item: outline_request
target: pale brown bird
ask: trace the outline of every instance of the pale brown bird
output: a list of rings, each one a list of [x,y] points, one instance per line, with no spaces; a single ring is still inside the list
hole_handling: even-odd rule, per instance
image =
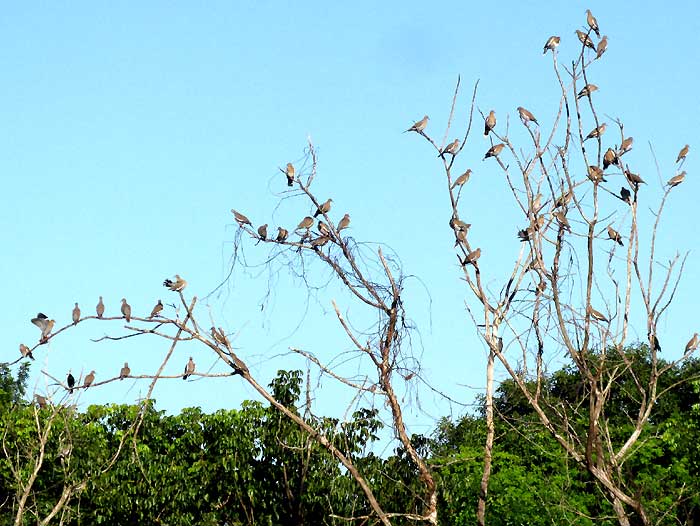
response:
[[[685,159],[689,151],[689,146],[687,143],[680,151],[677,157],[676,163],[680,162],[680,161]]]
[[[471,264],[475,265],[476,261],[480,258],[481,253],[481,249],[477,248],[466,255],[463,263],[464,265]]]
[[[31,351],[29,347],[21,343],[19,346],[19,350],[23,358],[24,357],[28,357],[33,360],[34,360],[34,358]]]
[[[46,326],[44,330],[42,330],[42,340],[47,340],[52,331],[53,328],[55,324],[55,320],[51,319],[47,321]]]
[[[37,394],[35,395],[36,401],[40,409],[43,409],[47,407],[47,398],[41,395]]]
[[[225,347],[228,347],[229,343],[227,338],[225,334],[221,328],[217,330],[213,325],[211,328],[211,334],[214,340],[219,344]]]
[[[588,306],[587,310],[591,317],[594,319],[598,321],[605,322],[609,322],[609,319],[600,312],[590,306]]]
[[[453,189],[457,186],[461,186],[465,184],[469,179],[472,172],[472,170],[471,169],[467,169],[464,173],[459,176],[453,183],[451,187],[451,189]]]
[[[554,204],[554,207],[557,208],[564,207],[568,206],[568,205],[571,200],[573,196],[573,192],[570,190],[565,193],[557,198]]]
[[[337,228],[338,232],[339,232],[344,229],[349,227],[350,222],[350,218],[349,214],[346,213],[341,219],[338,224]]]
[[[585,47],[589,47],[595,51],[595,45],[588,35],[580,30],[576,30],[576,33],[578,38]]]
[[[287,230],[282,227],[278,227],[278,234],[276,238],[277,243],[278,242],[283,242],[287,239],[288,235],[288,230]]]
[[[672,177],[667,183],[668,186],[672,188],[680,184],[684,181],[686,174],[687,173],[684,171]]]
[[[252,224],[250,220],[244,215],[240,213],[234,209],[230,209],[233,214],[236,221],[238,222],[239,226],[248,225],[252,226]]]
[[[504,148],[506,146],[502,143],[498,143],[490,148],[486,153],[483,160],[484,160],[490,157],[497,157],[501,152]]]
[[[560,226],[566,230],[571,231],[570,225],[567,218],[566,217],[565,213],[562,211],[556,210],[558,211],[553,212],[552,214],[557,221]]]
[[[125,362],[123,367],[121,368],[119,377],[121,381],[122,380],[127,377],[130,376],[131,372],[128,362]]]
[[[528,122],[533,122],[538,125],[538,122],[534,115],[528,110],[522,107],[518,107],[517,110],[519,114],[520,118],[523,123],[523,124],[527,125]]]
[[[298,225],[296,229],[296,230],[309,229],[313,226],[314,222],[314,218],[310,217],[311,216],[306,216]]]
[[[591,165],[588,167],[587,174],[589,179],[596,184],[602,182],[606,182],[606,179],[604,177],[604,172],[599,166]]]
[[[624,246],[623,240],[621,235],[609,225],[607,227],[607,231],[609,238],[610,239],[616,242],[621,246]]]
[[[594,84],[588,83],[590,84],[587,84],[581,89],[577,95],[577,99],[580,99],[584,97],[588,96],[592,93],[598,90],[599,88]]]
[[[258,234],[261,240],[266,240],[267,236],[267,224],[262,224],[257,230]]]
[[[93,370],[85,377],[84,382],[84,387],[87,388],[94,382],[95,378],[95,371]]]
[[[629,190],[625,187],[621,187],[620,194],[620,198],[628,204],[631,204],[631,194]]]
[[[122,315],[126,318],[127,323],[130,322],[131,318],[131,307],[127,302],[126,298],[122,298],[121,303],[122,303],[121,307],[121,311]]]
[[[330,237],[325,235],[317,238],[313,239],[310,241],[310,245],[314,248],[316,248],[321,247],[325,245],[330,241]]]
[[[332,199],[328,199],[328,200],[321,204],[317,209],[313,217],[315,218],[322,214],[326,214],[330,211],[331,207]]]
[[[422,119],[414,123],[409,129],[405,130],[405,132],[410,132],[412,131],[417,132],[422,132],[427,126],[429,119],[429,118],[426,114]]]
[[[326,236],[329,237],[331,233],[329,227],[323,221],[319,221],[317,225],[319,232],[322,236]]]
[[[618,156],[620,156],[626,153],[632,149],[633,141],[634,141],[633,137],[628,137],[623,140],[620,147],[620,152],[619,150]]]
[[[159,299],[157,303],[153,308],[150,315],[150,318],[152,318],[159,315],[159,314],[163,309],[164,307],[162,301]]]
[[[80,319],[81,313],[81,311],[79,307],[78,308],[78,303],[76,302],[73,310],[72,311],[72,320],[74,325],[76,325]]]
[[[604,155],[603,160],[603,169],[607,169],[611,165],[616,165],[618,162],[618,158],[616,152],[612,148],[608,148]]]
[[[688,341],[686,345],[685,350],[686,353],[694,351],[697,349],[700,343],[700,338],[698,334],[699,333],[694,333],[693,337]]]
[[[589,132],[589,133],[584,140],[584,141],[592,138],[596,138],[602,136],[606,129],[606,123],[603,123]]]
[[[41,312],[37,314],[37,317],[31,319],[31,322],[38,327],[41,331],[41,341],[45,341],[50,334],[55,324],[55,320],[50,320],[46,315]]]
[[[496,124],[496,118],[494,110],[491,110],[485,120],[485,124],[484,133],[485,136],[488,136],[489,132],[495,128]]]
[[[98,318],[102,318],[105,311],[105,307],[104,305],[102,296],[99,296],[99,300],[97,305],[96,306],[96,313]]]
[[[600,35],[598,23],[596,19],[592,14],[590,10],[586,9],[587,18],[587,22],[589,26],[596,34],[600,39]]]
[[[560,37],[558,36],[550,36],[547,40],[544,46],[543,54],[546,54],[547,50],[551,50],[554,52],[555,48],[559,45],[560,41]]]
[[[195,362],[194,362],[192,357],[190,356],[188,362],[185,367],[183,376],[183,380],[186,380],[189,376],[193,374],[195,370]]]
[[[454,217],[452,217],[449,222],[450,227],[454,230],[459,231],[463,231],[465,232],[470,228],[471,224],[466,223]]]
[[[640,183],[641,184],[646,184],[644,180],[637,174],[631,172],[628,166],[625,167],[624,173],[629,183],[637,190]]]
[[[603,36],[601,40],[599,41],[596,52],[596,59],[599,59],[605,52],[607,48],[608,42],[608,38],[607,36]]]
[[[459,148],[460,143],[459,139],[455,139],[454,141],[450,143],[441,150],[438,156],[443,158],[445,154],[450,154],[454,156],[457,151]]]
[[[287,183],[288,187],[292,187],[294,182],[295,173],[295,169],[292,163],[287,163],[286,168],[284,171],[285,175],[287,179]]]
[[[180,277],[177,273],[175,276],[175,280],[168,279],[164,280],[163,285],[165,287],[172,291],[179,292],[185,289],[187,285],[187,281]]]

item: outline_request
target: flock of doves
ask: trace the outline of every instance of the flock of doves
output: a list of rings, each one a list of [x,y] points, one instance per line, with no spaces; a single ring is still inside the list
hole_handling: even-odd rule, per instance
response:
[[[42,331],[38,345],[46,344],[55,325],[55,321],[39,311],[36,317],[30,321]],[[175,280],[167,279],[163,282],[163,286],[174,292],[181,292],[187,285],[187,281],[175,274]],[[127,322],[131,322],[132,310],[126,299],[121,298],[121,313]],[[195,372],[195,362],[191,356],[184,370],[183,377],[184,381]],[[102,319],[105,312],[105,307],[102,296],[99,296],[99,300],[96,306],[96,318]],[[164,307],[163,302],[159,300],[153,308],[149,318],[159,317]],[[81,320],[81,311],[76,301],[72,314],[73,326]],[[67,389],[72,393],[76,383],[75,378],[69,370],[66,380]],[[95,381],[95,369],[84,377],[83,387],[87,388]],[[26,345],[22,343],[19,347],[21,355],[34,360],[31,349]],[[131,371],[126,361],[119,374],[120,381],[130,376]]]

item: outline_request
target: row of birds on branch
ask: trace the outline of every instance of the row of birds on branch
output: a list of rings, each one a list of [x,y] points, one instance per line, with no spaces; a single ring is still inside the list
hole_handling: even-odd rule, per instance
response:
[[[304,217],[299,223],[294,231],[300,235],[299,243],[309,242],[310,246],[315,249],[322,246],[335,239],[332,228],[322,220],[318,220],[317,225],[317,233],[316,237],[313,236],[311,230],[316,222],[316,218],[321,215],[325,216],[330,212],[333,200],[329,199],[319,205],[313,215]],[[232,208],[231,211],[237,224],[241,227],[249,226],[254,228],[250,219],[245,215]],[[257,227],[256,231],[260,241],[273,241],[273,239],[268,237],[268,224],[264,224]],[[335,230],[339,235],[341,231],[349,227],[350,223],[350,216],[346,213],[339,221]],[[274,241],[282,243],[288,240],[289,235],[289,231],[283,227],[278,227],[278,231]],[[288,168],[291,166],[291,162],[287,164]]]
[[[586,32],[577,29],[575,32],[584,49],[589,48],[596,52],[596,59],[598,59],[606,52],[608,41],[607,36],[601,37],[599,27],[597,20],[593,15],[590,10],[586,10],[588,28],[590,29]],[[559,36],[550,36],[544,45],[543,54],[546,54],[550,50],[553,52],[560,43],[561,39]],[[600,40],[597,46],[594,43],[590,36],[592,30]]]
[[[185,380],[195,372],[196,366],[192,357],[190,355],[189,360],[185,366],[182,378]],[[81,387],[86,388],[90,387],[94,383],[96,371],[92,370],[89,374],[86,375]],[[68,389],[72,394],[74,387],[75,389],[76,382],[75,378],[69,370],[66,379],[66,384]],[[123,380],[131,375],[131,370],[127,362],[125,362],[119,373],[119,379]]]

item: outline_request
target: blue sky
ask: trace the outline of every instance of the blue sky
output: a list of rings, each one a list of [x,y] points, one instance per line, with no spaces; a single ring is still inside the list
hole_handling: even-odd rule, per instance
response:
[[[417,276],[407,291],[409,313],[420,329],[419,353],[427,379],[454,397],[469,403],[483,385],[484,350],[464,312],[465,287],[455,263],[441,165],[419,137],[401,132],[426,113],[431,116],[429,130],[441,139],[457,75],[462,77],[464,91],[456,122],[464,125],[470,87],[480,78],[477,106],[517,125],[516,106],[526,106],[545,123],[556,113],[558,88],[542,46],[549,35],[561,34],[560,56],[569,62],[579,47],[573,31],[585,24],[585,8],[591,8],[609,39],[608,51],[589,73],[601,90],[595,95],[602,113],[622,118],[636,145],[628,158],[651,184],[648,191],[661,194],[648,144],[653,145],[666,181],[672,174],[678,149],[690,142],[686,182],[671,199],[660,243],[665,260],[679,250],[691,250],[684,282],[659,338],[678,349],[692,332],[700,267],[694,208],[699,99],[695,92],[700,59],[697,49],[698,7],[691,1],[664,11],[654,2],[637,2],[633,10],[621,3],[507,2],[498,5],[447,2],[435,7],[425,2],[307,2],[120,3],[111,5],[78,2],[6,5],[0,25],[0,58],[4,72],[0,90],[0,171],[4,187],[0,204],[0,238],[6,254],[0,265],[5,280],[1,360],[14,359],[19,342],[35,342],[39,331],[28,321],[40,310],[67,323],[75,301],[92,314],[98,295],[103,295],[109,312],[118,313],[120,299],[126,296],[135,311],[148,313],[157,299],[170,300],[160,282],[177,272],[189,279],[188,293],[205,296],[226,276],[235,230],[229,210],[237,207],[257,223],[294,224],[309,211],[302,201],[287,201],[273,214],[283,183],[277,167],[301,160],[308,136],[318,149],[320,171],[314,186],[320,198],[333,197],[337,218],[349,211],[355,239],[387,243],[400,257],[406,273]],[[255,270],[237,273],[223,293],[208,300],[211,316],[235,335],[242,354],[265,383],[277,369],[306,366],[286,351],[292,345],[328,358],[349,348],[333,315],[330,299],[347,299],[334,287],[308,300],[299,282],[284,272],[274,278],[274,299],[261,310],[269,276]],[[115,375],[126,359],[134,372],[153,372],[167,349],[162,340],[137,338],[127,343],[91,343],[89,339],[120,332],[119,324],[85,324],[38,350],[31,383],[40,392],[47,390],[41,368],[61,378],[68,372],[96,370],[98,380]],[[493,163],[481,163],[486,143],[476,134],[460,160],[475,171],[475,194],[465,202],[475,238],[501,235],[484,257],[494,268],[517,257],[516,224],[501,224],[493,204],[504,198],[504,187],[489,183],[499,175]],[[232,407],[254,394],[236,378],[189,382],[163,381],[154,393],[160,407],[174,412],[183,406]],[[414,431],[428,431],[434,416],[464,411],[419,388],[420,402],[412,405],[408,415]],[[128,381],[83,394],[80,403],[132,402],[145,393],[148,383]],[[200,349],[179,348],[167,372],[180,372],[191,353],[201,369],[213,366],[213,359]],[[327,378],[315,393],[320,413],[344,407]],[[247,245],[245,254],[257,262],[266,255]],[[500,288],[500,276],[493,274],[490,283]],[[641,319],[636,331],[643,337],[646,331]]]

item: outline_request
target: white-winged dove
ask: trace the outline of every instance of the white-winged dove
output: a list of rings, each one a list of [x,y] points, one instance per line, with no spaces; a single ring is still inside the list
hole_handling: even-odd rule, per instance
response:
[[[175,280],[168,279],[164,280],[163,285],[165,287],[172,291],[181,292],[187,285],[187,281],[182,278],[177,274],[175,276]]]
[[[618,155],[619,156],[623,155],[632,149],[632,146],[634,141],[633,137],[629,137],[624,139],[623,138]]]
[[[495,128],[496,124],[496,118],[495,111],[491,110],[485,120],[484,135],[488,136],[489,132]]]
[[[163,309],[164,307],[162,301],[159,299],[157,303],[153,308],[150,315],[150,318],[152,318],[159,315],[159,314]]]
[[[287,163],[286,168],[284,172],[287,179],[287,184],[289,187],[293,186],[294,179],[295,175],[295,169],[292,163]]]
[[[338,224],[337,230],[339,232],[344,229],[349,227],[350,222],[350,218],[349,214],[346,213],[341,219]]]
[[[595,45],[588,35],[580,30],[576,30],[576,33],[578,38],[584,46],[585,46],[594,50],[595,50]]]
[[[600,312],[593,308],[594,307],[589,306],[587,310],[592,318],[598,321],[604,322],[608,322],[609,320],[607,317]]]
[[[607,49],[608,42],[608,38],[607,36],[603,36],[601,40],[599,42],[596,51],[596,59],[598,59],[604,54]]]
[[[122,298],[121,303],[121,311],[122,315],[126,318],[127,323],[130,322],[131,318],[131,307],[127,302],[126,298]]]
[[[517,109],[520,119],[526,126],[528,122],[533,122],[538,125],[538,122],[534,115],[528,110],[523,107],[518,107]]]
[[[672,188],[680,184],[684,181],[686,174],[687,173],[684,171],[672,177],[667,183],[668,186]]]
[[[102,318],[105,311],[105,307],[104,305],[102,296],[99,296],[99,300],[97,305],[96,306],[96,313],[98,318]]]
[[[261,240],[266,240],[267,236],[267,224],[262,224],[264,225],[259,226],[257,230],[258,235]]]
[[[122,380],[130,375],[131,373],[130,366],[129,368],[128,362],[125,362],[123,367],[121,368],[119,377],[121,381]]]
[[[586,10],[587,18],[587,22],[589,26],[596,34],[600,39],[600,35],[598,23],[596,19],[593,15],[589,9]]]
[[[23,357],[28,357],[33,360],[34,360],[34,358],[31,351],[29,347],[22,343],[19,346],[19,348],[20,352]]]
[[[584,141],[592,138],[596,138],[602,136],[606,129],[606,123],[602,123],[597,127],[590,131],[589,133],[584,140]]]
[[[80,321],[81,311],[79,307],[78,308],[78,303],[76,302],[73,310],[72,311],[72,320],[74,325],[78,323],[79,319]]]
[[[607,231],[609,238],[610,239],[616,242],[621,246],[624,246],[621,235],[609,225],[607,227]]]
[[[307,230],[309,229],[313,226],[314,222],[314,218],[310,216],[306,216],[298,225],[296,229],[297,230]]]
[[[409,132],[413,131],[418,132],[422,132],[426,127],[430,118],[426,114],[422,119],[414,123],[409,129],[405,130],[405,132]]]
[[[276,241],[280,242],[284,242],[287,239],[288,235],[288,230],[287,230],[282,227],[278,227],[278,234],[276,238]]]
[[[680,162],[680,161],[685,159],[689,151],[689,146],[687,143],[680,151],[677,157],[676,163]]]
[[[611,165],[616,165],[618,162],[618,158],[616,152],[612,148],[608,148],[603,157],[603,169],[607,169]]]
[[[440,149],[439,157],[444,157],[445,154],[450,154],[454,156],[459,148],[460,143],[459,139],[455,139],[454,141],[450,143],[441,150]]]
[[[451,187],[451,189],[453,189],[457,186],[461,186],[463,185],[468,181],[472,171],[471,169],[467,169],[464,173],[459,176],[453,183]]]
[[[501,152],[504,148],[506,146],[502,143],[498,143],[490,148],[489,149],[486,153],[483,160],[484,160],[490,157],[497,157]]]
[[[577,99],[580,99],[584,97],[588,96],[592,93],[598,90],[598,87],[594,84],[591,83],[587,84],[581,89],[577,95]]]
[[[544,46],[543,54],[546,54],[547,50],[551,50],[554,52],[555,48],[559,45],[560,41],[560,37],[558,36],[550,36],[547,40]]]
[[[252,226],[251,222],[246,216],[241,213],[240,213],[234,209],[230,209],[233,214],[236,221],[238,222],[239,226],[248,225]]]
[[[688,341],[686,345],[685,350],[686,353],[691,352],[697,349],[700,342],[700,338],[698,334],[699,333],[694,333],[693,337]]]
[[[195,362],[194,362],[192,357],[189,357],[189,360],[185,367],[183,376],[183,380],[186,380],[189,376],[193,374],[195,370]]]
[[[328,199],[318,207],[313,217],[315,218],[322,214],[326,214],[330,211],[331,207],[332,199]]]
[[[95,379],[95,371],[93,370],[85,377],[84,382],[84,387],[86,388],[90,386],[94,381]]]

